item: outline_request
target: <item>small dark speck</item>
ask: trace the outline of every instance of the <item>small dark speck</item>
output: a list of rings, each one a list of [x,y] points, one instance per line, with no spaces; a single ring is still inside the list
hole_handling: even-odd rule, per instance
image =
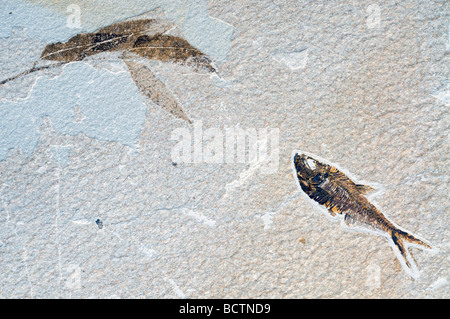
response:
[[[99,229],[102,229],[103,227],[103,222],[99,219],[98,219],[95,221]]]
[[[12,13],[13,12],[9,12],[10,16]]]
[[[176,162],[172,162],[173,167],[174,166],[177,166],[177,163]]]

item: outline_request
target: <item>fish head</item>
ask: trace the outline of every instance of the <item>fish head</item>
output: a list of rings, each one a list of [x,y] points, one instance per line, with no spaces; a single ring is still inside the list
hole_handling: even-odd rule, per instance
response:
[[[310,156],[304,154],[300,154],[296,153],[294,157],[294,163],[298,180],[302,189],[305,191],[309,190],[314,189],[319,185],[325,181],[328,177],[329,168],[327,164],[324,164]]]

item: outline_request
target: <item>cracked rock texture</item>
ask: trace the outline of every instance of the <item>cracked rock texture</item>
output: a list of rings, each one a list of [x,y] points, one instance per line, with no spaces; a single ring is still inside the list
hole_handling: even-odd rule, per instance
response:
[[[42,1],[6,0],[1,4],[0,75],[1,80],[30,68],[47,43],[66,40],[78,32],[93,30],[141,14],[169,18],[180,27],[176,31],[216,61],[221,77],[200,75],[178,65],[150,62],[155,75],[171,90],[195,124],[225,132],[225,128],[279,129],[277,170],[267,173],[253,163],[186,163],[173,161],[172,151],[177,142],[172,133],[181,128],[193,134],[193,125],[174,117],[140,95],[121,61],[107,56],[104,61],[83,61],[23,78],[0,87],[0,298],[449,298],[449,107],[448,100],[449,58],[449,6],[447,1],[386,1],[371,5],[363,1],[244,1],[187,1],[182,5],[172,1],[121,2],[129,11],[96,1]],[[347,231],[321,213],[300,195],[292,174],[291,153],[295,149],[311,152],[338,164],[362,179],[383,185],[385,193],[375,199],[377,207],[393,222],[433,243],[439,253],[411,249],[420,271],[419,279],[411,279],[401,267],[386,240],[371,234]],[[82,26],[78,29],[66,28],[68,4],[79,4]],[[32,27],[47,23],[46,35],[38,35]],[[212,30],[206,36],[201,30]]]

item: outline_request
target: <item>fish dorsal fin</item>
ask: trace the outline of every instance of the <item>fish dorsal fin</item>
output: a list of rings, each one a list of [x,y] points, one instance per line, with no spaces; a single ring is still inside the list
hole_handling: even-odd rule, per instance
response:
[[[376,190],[372,187],[367,185],[357,184],[356,183],[356,188],[360,194],[365,195],[366,195]]]
[[[330,168],[330,172],[335,176],[341,180],[341,182],[344,182],[348,184],[346,185],[352,188],[354,184],[354,186],[359,193],[363,195],[366,195],[375,191],[376,191],[376,189],[368,185],[358,184],[355,183],[348,177],[343,173],[333,166]]]
[[[339,180],[340,183],[346,185],[346,187],[351,187],[356,184],[350,179],[350,178],[333,166],[331,166],[330,170],[330,174],[332,174],[333,175],[335,179]]]

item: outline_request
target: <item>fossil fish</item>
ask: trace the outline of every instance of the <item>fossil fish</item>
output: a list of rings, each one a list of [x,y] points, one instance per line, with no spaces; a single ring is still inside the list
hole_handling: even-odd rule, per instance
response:
[[[343,218],[343,225],[349,228],[362,231],[368,231],[387,238],[396,256],[407,273],[413,278],[417,278],[419,274],[416,266],[409,252],[408,247],[412,246],[423,249],[432,249],[431,245],[420,239],[401,229],[385,217],[365,196],[375,190],[370,186],[361,184],[357,184],[346,175],[331,164],[316,156],[305,152],[297,151],[293,151],[293,161],[294,173],[298,184],[303,192],[310,198],[327,209],[331,217],[339,217]]]

